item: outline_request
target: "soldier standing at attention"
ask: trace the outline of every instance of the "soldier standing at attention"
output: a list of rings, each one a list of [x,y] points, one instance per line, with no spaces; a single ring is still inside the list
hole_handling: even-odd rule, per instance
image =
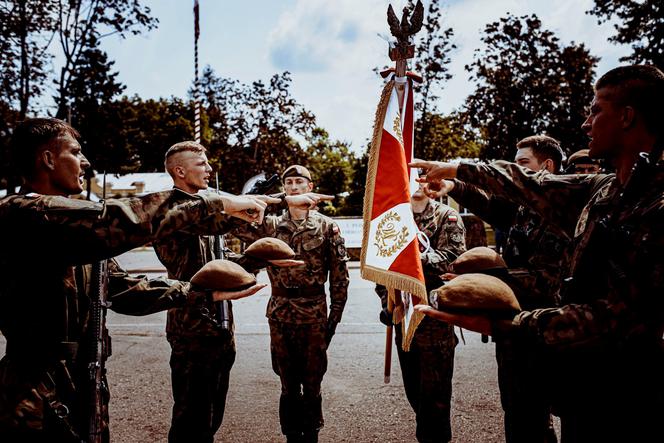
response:
[[[451,402],[455,347],[458,341],[453,329],[453,325],[425,317],[417,328],[409,351],[405,352],[401,347],[403,333],[400,325],[396,327],[395,338],[406,396],[416,416],[416,438],[419,443],[429,443],[449,442],[451,438],[450,408]],[[420,243],[421,258],[428,292],[442,285],[441,275],[450,271],[450,264],[465,251],[465,230],[459,214],[452,208],[427,197],[421,187],[411,196],[411,205],[418,228],[427,238],[429,243],[428,247]],[[385,325],[391,325],[391,315],[387,313],[387,289],[379,284],[375,290],[380,295],[383,308],[380,318]]]
[[[188,305],[170,309],[167,316],[166,335],[172,350],[170,361],[174,404],[168,442],[211,443],[223,420],[231,370],[235,360],[236,352],[233,328],[232,305],[228,302],[230,326],[224,329],[216,321],[218,304],[207,299],[199,306]],[[152,242],[158,257],[167,269],[169,278],[187,281],[207,262],[223,257],[216,257],[214,251],[215,236],[197,235],[183,232]],[[165,168],[174,181],[174,188],[182,192],[175,193],[175,201],[182,203],[196,199],[197,192],[207,189],[212,169],[208,162],[205,147],[193,141],[186,141],[170,146],[165,155]],[[266,264],[233,254],[228,250],[227,257],[251,271],[256,271]],[[275,266],[288,265],[288,260],[274,261]]]
[[[412,167],[428,168],[427,180],[437,181],[456,177],[533,208],[547,220],[574,236],[574,246],[568,280],[561,293],[561,305],[555,308],[524,310],[509,322],[491,321],[487,318],[454,315],[425,308],[415,308],[436,317],[485,334],[505,335],[527,343],[526,350],[548,350],[556,366],[552,383],[558,397],[556,407],[561,419],[562,442],[633,442],[660,441],[662,434],[661,418],[664,414],[664,342],[664,191],[664,164],[662,157],[664,138],[661,109],[664,98],[664,73],[653,66],[634,65],[614,68],[597,81],[589,115],[582,127],[590,138],[590,158],[603,159],[616,170],[616,174],[556,175],[530,172],[506,162],[495,162],[489,165],[453,164],[438,162],[413,162]]]
[[[508,267],[512,286],[523,309],[549,308],[557,305],[557,298],[564,271],[569,264],[570,236],[544,220],[538,213],[528,207],[484,191],[480,187],[457,180],[444,182],[443,192],[493,226],[508,233],[502,255]],[[551,443],[557,441],[551,415],[551,400],[546,390],[551,378],[545,356],[535,352],[525,352],[518,347],[524,345],[507,337],[495,338],[501,404],[504,412],[505,439],[507,443]],[[555,174],[560,172],[564,155],[558,140],[542,135],[534,135],[520,140],[516,146],[515,163],[531,171],[544,171]]]
[[[318,441],[318,432],[323,426],[321,383],[327,368],[327,358],[326,351],[342,315],[346,301],[349,279],[346,263],[348,259],[343,239],[336,223],[313,208],[306,209],[291,206],[282,215],[266,217],[262,224],[257,226],[246,225],[231,232],[245,241],[252,242],[258,238],[269,236],[278,238],[289,244],[296,253],[296,258],[303,260],[306,266],[283,268],[267,267],[272,289],[266,312],[269,321],[273,369],[280,378],[282,386],[279,409],[281,428],[289,443],[296,442],[312,443]],[[313,188],[312,176],[306,167],[294,165],[287,168],[281,176],[287,201],[289,196],[308,196]],[[328,314],[324,285],[329,277],[330,307]]]
[[[88,386],[90,354],[90,263],[109,258],[177,231],[196,233],[227,231],[231,214],[249,221],[260,220],[266,204],[246,197],[224,196],[201,197],[181,205],[173,205],[171,191],[133,198],[109,199],[99,203],[71,199],[66,196],[81,193],[84,171],[91,166],[81,151],[78,132],[63,121],[50,118],[35,118],[19,123],[13,134],[14,160],[25,181],[19,194],[0,199],[0,282],[0,330],[7,340],[6,354],[0,362],[0,442],[80,442],[86,439],[91,410]],[[184,303],[194,292],[188,294],[189,284],[132,278],[110,263],[109,297],[118,313],[145,314]],[[101,441],[109,442],[107,397],[103,397]]]

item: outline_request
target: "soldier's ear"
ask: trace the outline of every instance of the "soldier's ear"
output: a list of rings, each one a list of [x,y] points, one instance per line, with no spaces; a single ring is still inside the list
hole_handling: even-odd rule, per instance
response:
[[[622,123],[623,129],[627,129],[628,128],[634,124],[636,119],[636,113],[635,109],[631,106],[624,106],[622,112]]]
[[[39,157],[41,162],[47,169],[51,170],[51,171],[55,169],[55,154],[50,150],[46,149],[41,152],[40,157]]]
[[[174,175],[182,180],[185,176],[185,169],[180,165],[178,165],[173,168]]]

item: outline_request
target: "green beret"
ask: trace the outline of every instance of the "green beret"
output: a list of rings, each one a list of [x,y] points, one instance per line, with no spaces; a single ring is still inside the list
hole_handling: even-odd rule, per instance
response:
[[[434,291],[434,299],[437,309],[454,313],[460,313],[470,315],[479,315],[493,317],[509,318],[515,315],[521,308],[511,288],[501,280],[495,277],[483,274],[465,274],[456,277]]]
[[[284,171],[281,177],[282,182],[288,177],[302,177],[312,181],[311,175],[309,171],[306,167],[299,165],[291,165]]]

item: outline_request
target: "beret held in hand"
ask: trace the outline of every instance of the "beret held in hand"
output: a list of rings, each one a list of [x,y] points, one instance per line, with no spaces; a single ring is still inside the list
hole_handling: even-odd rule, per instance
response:
[[[213,260],[207,263],[191,278],[191,282],[195,287],[209,290],[236,291],[246,289],[256,284],[256,277],[234,262],[218,259],[220,260]]]
[[[283,259],[290,259],[294,258],[296,254],[288,244],[281,240],[276,238],[267,237],[258,240],[251,244],[244,252],[247,256],[265,261]]]
[[[507,284],[495,277],[483,274],[464,274],[453,279],[434,291],[437,310],[460,314],[486,316],[493,318],[510,318],[521,310],[520,306],[513,292]]]
[[[463,253],[451,264],[454,273],[459,274],[477,273],[492,269],[506,269],[507,265],[501,256],[495,251],[487,247],[475,247]]]

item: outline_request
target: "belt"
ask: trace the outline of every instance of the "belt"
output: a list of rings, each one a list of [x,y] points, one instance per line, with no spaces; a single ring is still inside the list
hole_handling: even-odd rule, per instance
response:
[[[293,298],[304,298],[309,297],[313,298],[319,296],[325,296],[324,285],[311,285],[313,286],[297,287],[293,288],[277,287],[278,286],[272,287],[272,296],[278,297]]]

